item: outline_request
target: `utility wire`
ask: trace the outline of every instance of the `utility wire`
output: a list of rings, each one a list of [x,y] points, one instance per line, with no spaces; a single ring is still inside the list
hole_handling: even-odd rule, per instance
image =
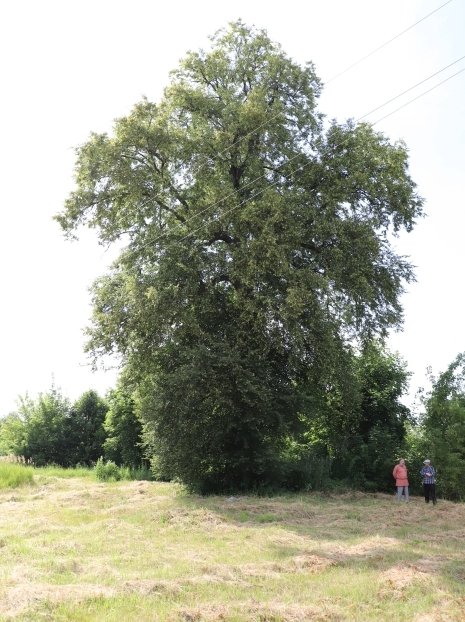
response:
[[[382,48],[386,46],[406,32],[438,11],[451,2],[453,0],[449,0],[430,13],[419,20],[403,31],[350,66],[345,69],[341,72],[324,83],[326,85],[335,80],[340,76],[372,55]],[[277,113],[258,126],[252,131],[235,141],[234,145],[237,145],[273,120],[280,116],[281,113]],[[209,163],[214,163],[214,159],[228,151],[232,147],[230,146],[215,154],[217,156],[208,158],[196,170],[197,173],[205,167]]]
[[[406,106],[420,98],[438,87],[459,74],[465,71],[465,68],[464,68],[444,80],[411,100],[407,102],[395,110],[386,115],[375,122],[371,124],[373,126],[400,110]]]
[[[457,75],[465,71],[465,67],[451,76],[401,106],[383,117],[372,123],[369,124],[373,126],[425,95],[443,84]],[[259,191],[252,196],[231,208],[223,212],[222,215],[230,213],[239,207],[262,194],[271,187],[279,183],[279,180],[271,183],[265,188]],[[212,222],[203,223],[203,224],[175,242],[178,243],[183,241]],[[296,169],[291,173],[294,174],[312,163],[314,161],[309,161]],[[349,137],[334,146],[335,148],[339,147],[351,137]],[[365,115],[359,118],[356,122],[364,118]],[[293,157],[287,163],[289,162],[297,156]]]
[[[453,0],[449,0],[437,8],[388,41],[371,52],[367,55],[326,82],[328,84],[350,69],[392,42],[403,34],[441,9]],[[369,112],[359,118],[356,122],[360,120],[411,90],[438,74],[465,57],[462,57],[450,65],[433,74],[421,82],[415,85]],[[181,227],[186,223],[209,210],[238,192],[235,191],[187,219],[182,223],[173,227],[170,231],[174,231]],[[236,141],[233,145],[237,145],[257,131],[278,117],[282,113],[278,113],[265,121],[253,130]],[[215,159],[228,151],[232,146],[230,146],[218,152],[214,158],[209,158],[196,169],[196,173],[203,169],[208,163],[214,163]],[[141,249],[165,236],[169,232],[164,232],[150,242],[141,247]],[[260,179],[265,176],[261,176],[242,187],[241,190]]]
[[[448,0],[448,1],[418,21],[413,24],[409,27],[374,50],[342,71],[333,77],[325,83],[326,85],[345,73],[387,45],[429,17],[451,2],[453,0]]]
[[[418,86],[429,80],[433,77],[444,71],[450,67],[454,65],[465,58],[463,55],[462,57],[453,62],[425,79],[399,94],[394,97],[390,100],[384,103],[376,108],[365,114],[363,118],[385,106],[405,94],[414,89]]]
[[[140,250],[156,242],[170,233],[185,226],[185,224],[211,210],[219,205],[239,192],[239,189],[234,191],[210,205],[189,217],[182,222],[172,227],[167,231],[160,234],[139,248]],[[378,110],[437,75],[465,58],[463,55],[462,57],[426,78],[372,110],[364,114],[355,120],[354,123],[357,123],[369,115]],[[436,88],[462,71],[462,70],[438,84],[399,108],[395,112],[412,102],[421,97],[425,94]],[[246,183],[240,189],[241,191],[260,180],[266,177],[266,173]],[[300,152],[276,168],[279,168],[289,163],[303,154]],[[373,125],[393,114],[392,112],[372,124]],[[181,241],[186,238],[180,238]],[[273,185],[278,182],[273,182]]]

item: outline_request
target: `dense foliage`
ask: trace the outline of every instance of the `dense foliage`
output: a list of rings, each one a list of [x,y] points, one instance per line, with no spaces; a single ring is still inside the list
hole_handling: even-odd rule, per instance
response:
[[[12,454],[23,457],[37,466],[52,464],[63,466],[73,466],[77,464],[89,465],[96,461],[102,452],[102,446],[105,436],[103,425],[108,408],[104,400],[94,391],[87,391],[72,405],[68,399],[61,394],[60,390],[53,386],[48,392],[42,393],[34,400],[27,396],[19,399],[18,410],[4,418],[0,430],[0,452],[4,454]]]
[[[408,172],[407,150],[402,141],[394,144],[367,124],[325,122],[315,106],[322,87],[311,63],[302,67],[290,59],[266,34],[238,22],[213,36],[211,51],[190,52],[173,75],[159,105],[142,100],[129,115],[116,121],[112,135],[94,134],[77,150],[76,185],[57,220],[70,238],[82,224],[95,229],[102,244],[127,243],[111,271],[93,285],[93,318],[87,349],[94,358],[116,353],[139,394],[142,415],[158,468],[201,492],[272,486],[281,476],[289,444],[299,440],[336,384],[339,406],[352,402],[352,390],[344,379],[352,368],[351,344],[367,342],[402,322],[400,299],[404,283],[413,280],[412,266],[394,251],[389,239],[401,229],[411,230],[423,206]],[[365,427],[360,423],[361,443],[373,427],[367,402]]]
[[[354,359],[356,384],[360,393],[360,403],[355,413],[346,448],[339,444],[336,454],[337,460],[333,469],[333,477],[344,479],[344,473],[352,480],[356,487],[371,490],[390,490],[392,486],[391,476],[393,463],[405,447],[406,425],[410,418],[409,409],[400,401],[408,388],[409,375],[404,362],[400,357],[381,348],[377,343],[373,342],[367,346],[360,356]]]
[[[94,391],[87,391],[76,401],[72,407],[66,420],[66,431],[68,435],[68,441],[72,446],[72,450],[68,452],[68,458],[71,464],[76,464],[89,465],[95,463],[102,454],[102,449],[106,436],[106,432],[104,428],[104,424],[108,408],[107,402]]]
[[[465,471],[465,353],[460,353],[445,371],[436,378],[431,376],[432,388],[430,392],[422,396],[421,402],[423,407],[418,426],[409,435],[409,454],[411,465],[420,468],[422,455],[430,458],[437,471],[437,482],[439,494],[449,499],[458,500],[465,500],[465,483],[463,475]]]
[[[147,464],[143,464],[142,425],[136,414],[136,405],[131,395],[120,386],[115,390],[111,391],[105,400],[92,390],[85,392],[73,403],[63,396],[60,390],[53,386],[50,390],[44,393],[40,393],[36,399],[32,399],[27,395],[18,399],[18,409],[0,420],[0,455],[20,456],[36,466],[41,466],[54,464],[65,467],[88,466],[95,465],[100,457],[136,471],[140,471],[147,468]]]
[[[454,500],[465,500],[465,490],[462,476],[465,466],[465,353],[459,354],[446,370],[436,378],[430,375],[432,390],[421,394],[421,411],[415,418],[401,402],[410,375],[400,355],[390,352],[378,342],[372,341],[358,354],[353,353],[346,363],[345,382],[351,387],[342,388],[336,381],[318,396],[313,396],[311,417],[300,414],[301,432],[287,437],[283,442],[275,472],[269,473],[269,488],[304,489],[351,488],[389,492],[393,490],[392,467],[403,456],[408,465],[411,494],[422,494],[420,471],[426,456],[431,459],[437,469],[438,496]],[[0,420],[0,455],[20,456],[36,465],[57,464],[63,466],[96,465],[99,479],[169,479],[170,475],[161,468],[156,446],[158,442],[149,424],[143,425],[138,415],[140,405],[125,386],[126,377],[122,379],[105,401],[93,391],[85,392],[73,405],[54,387],[34,400],[26,396],[19,400],[18,410]],[[152,451],[152,473],[148,472],[145,458],[147,447]]]
[[[107,413],[104,425],[106,436],[103,446],[105,459],[119,466],[124,465],[136,469],[140,469],[144,462],[144,448],[142,440],[142,424],[136,413],[136,404],[133,396],[120,385],[118,388],[110,392],[108,396],[109,409]]]

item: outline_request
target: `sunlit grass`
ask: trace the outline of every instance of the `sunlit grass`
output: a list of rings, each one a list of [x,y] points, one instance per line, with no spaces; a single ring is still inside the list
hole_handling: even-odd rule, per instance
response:
[[[311,620],[368,620],[456,622],[465,618],[463,591],[465,584],[464,555],[461,544],[465,535],[465,505],[442,502],[426,510],[423,500],[414,497],[409,505],[395,502],[394,496],[353,494],[326,497],[314,494],[271,498],[241,497],[231,501],[225,497],[202,498],[185,494],[179,486],[167,483],[126,481],[103,483],[87,476],[73,479],[60,478],[54,473],[30,488],[23,488],[13,497],[6,491],[0,492],[3,510],[0,514],[0,620],[22,620],[129,622],[218,622],[301,622]]]
[[[4,489],[17,488],[21,486],[29,485],[33,483],[33,468],[22,464],[17,464],[5,462],[0,462],[0,489]]]
[[[67,468],[56,465],[50,465],[43,467],[34,467],[34,473],[40,481],[46,478],[55,477],[68,479],[75,478],[90,478],[96,481],[105,479],[100,477],[98,468],[94,467],[79,466],[75,467]],[[136,469],[132,469],[128,467],[115,467],[118,477],[109,477],[110,481],[121,480],[130,481],[135,480],[140,481],[153,479],[153,474],[146,468]]]
[[[69,479],[72,478],[95,478],[95,471],[93,467],[80,467],[66,468],[56,465],[49,465],[51,466],[39,467],[34,467],[34,473],[39,477],[56,477]]]

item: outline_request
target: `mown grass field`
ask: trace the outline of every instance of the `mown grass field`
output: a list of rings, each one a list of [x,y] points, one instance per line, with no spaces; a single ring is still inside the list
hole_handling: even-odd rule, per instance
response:
[[[153,482],[100,483],[89,477],[65,478],[45,473],[35,477],[34,485],[0,490],[0,620],[37,621],[144,621],[198,622],[215,620],[273,622],[372,620],[433,622],[465,620],[465,506],[440,500],[436,507],[426,506],[421,498],[414,498],[409,505],[396,503],[393,496],[353,494],[326,497],[313,494],[266,498],[244,497],[232,501],[225,497],[201,498],[184,494],[177,485]]]

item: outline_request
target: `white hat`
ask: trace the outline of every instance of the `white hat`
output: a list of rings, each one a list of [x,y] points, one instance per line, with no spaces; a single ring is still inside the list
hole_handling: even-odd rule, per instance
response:
[[[425,463],[429,463],[432,461],[428,459],[427,459],[423,461],[424,465]]]

